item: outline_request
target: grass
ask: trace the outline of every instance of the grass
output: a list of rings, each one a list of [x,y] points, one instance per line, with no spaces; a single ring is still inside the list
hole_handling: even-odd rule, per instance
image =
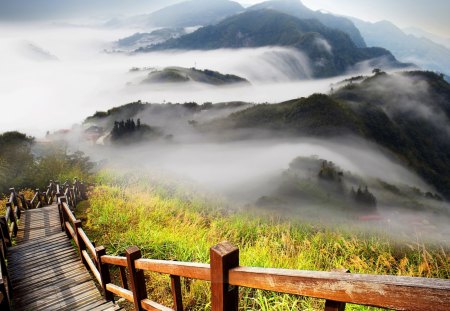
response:
[[[450,277],[450,258],[447,248],[435,246],[429,248],[422,244],[397,244],[382,236],[369,236],[362,233],[315,226],[298,222],[260,216],[252,212],[240,210],[230,210],[224,201],[209,198],[191,189],[176,185],[164,179],[140,177],[136,175],[111,175],[108,171],[98,174],[99,185],[90,194],[90,200],[82,203],[78,212],[83,215],[88,235],[99,245],[105,245],[108,254],[123,254],[127,247],[137,244],[146,258],[209,263],[209,248],[219,242],[227,240],[240,248],[240,265],[263,267],[329,271],[336,268],[347,268],[353,273],[384,274],[444,278]],[[241,289],[241,310],[290,310],[299,308],[303,310],[323,310],[324,301],[249,289]],[[190,281],[183,287],[183,297],[187,310],[209,310],[209,283],[200,281]],[[150,273],[146,275],[150,298],[169,307],[172,303],[168,276]],[[371,308],[349,305],[346,310],[367,310]]]

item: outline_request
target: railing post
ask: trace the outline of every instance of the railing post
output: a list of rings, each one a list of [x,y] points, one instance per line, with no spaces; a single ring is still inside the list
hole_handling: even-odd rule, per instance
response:
[[[63,197],[59,197],[58,200],[58,207],[61,224],[61,228],[63,232],[64,230],[69,238],[70,238],[70,235],[68,231],[66,230],[65,223],[67,220],[63,206],[63,203],[67,202],[65,201],[67,200]]]
[[[42,207],[40,206],[42,205],[41,200],[40,190],[41,189],[37,188],[36,187],[35,192],[37,195],[36,200],[37,198],[36,204],[36,208]]]
[[[0,216],[0,227],[2,232],[3,238],[7,240],[6,242],[6,246],[11,247],[12,245],[12,243],[6,218],[5,216]]]
[[[102,246],[100,246],[95,248],[98,261],[98,270],[99,270],[102,282],[102,286],[104,294],[105,299],[108,301],[114,301],[114,298],[113,293],[109,292],[106,288],[106,285],[111,282],[109,267],[107,264],[103,264],[102,262],[102,258],[101,257],[106,254],[106,249]]]
[[[212,311],[238,311],[238,286],[230,286],[228,282],[228,271],[231,269],[239,266],[239,249],[228,242],[224,242],[210,248],[211,282],[211,292],[212,296],[211,300],[212,306]]]
[[[126,249],[127,266],[130,278],[131,289],[133,293],[134,303],[136,311],[142,311],[144,310],[141,305],[141,300],[146,299],[147,295],[144,273],[142,270],[137,270],[135,267],[135,260],[141,258],[141,253],[140,249],[136,246],[132,246]]]
[[[3,298],[0,302],[0,310],[10,310],[10,302],[12,294],[12,287],[7,269],[7,266],[5,261],[6,255],[6,250],[3,244],[2,249],[0,253],[0,276],[2,276],[2,278],[0,278],[0,292],[3,297]],[[4,282],[5,278],[6,280],[6,285]]]
[[[78,247],[78,249],[82,263],[87,267],[88,267],[86,260],[83,255],[83,251],[86,250],[86,244],[84,240],[82,238],[78,230],[82,228],[82,225],[81,220],[76,220],[74,223],[74,227],[76,239],[77,239],[76,243]]]
[[[21,203],[23,209],[26,210],[24,209],[29,209],[28,203],[23,194],[20,194],[19,196]]]
[[[18,219],[20,219],[21,215],[21,212],[19,206],[18,198],[15,188],[11,188],[9,189],[11,193],[10,197],[12,197],[12,200],[9,201],[12,203],[12,210],[14,214],[14,216]]]
[[[171,289],[174,302],[174,310],[177,311],[183,311],[182,293],[181,290],[181,283],[180,276],[172,275],[170,275],[171,281]]]
[[[13,187],[8,190],[11,192],[12,198],[13,200],[11,201],[15,204],[13,205],[18,205],[17,196],[17,192],[16,194],[15,187],[14,189]]]
[[[6,203],[7,210],[9,206],[9,217],[11,221],[13,224],[13,232],[12,232],[14,237],[18,236],[17,235],[18,227],[17,222],[14,211],[14,205],[12,202],[11,202]]]
[[[125,267],[121,266],[119,267],[120,271],[120,276],[122,287],[125,289],[129,289],[128,284],[126,273]]]
[[[347,305],[343,302],[341,302],[330,300],[326,300],[325,305],[324,311],[345,311],[345,305]],[[346,273],[350,273],[350,271],[346,269],[333,269],[332,272]]]

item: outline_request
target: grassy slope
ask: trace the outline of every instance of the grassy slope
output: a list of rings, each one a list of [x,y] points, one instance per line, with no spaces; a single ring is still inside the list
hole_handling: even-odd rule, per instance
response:
[[[422,245],[396,245],[381,237],[364,237],[354,232],[318,228],[307,225],[259,217],[250,212],[230,211],[223,202],[212,200],[190,190],[156,178],[113,175],[109,172],[103,172],[98,177],[98,182],[104,185],[96,188],[91,194],[89,202],[85,203],[87,221],[85,227],[97,245],[105,245],[109,254],[121,254],[128,246],[137,245],[141,248],[144,257],[170,260],[204,262],[209,262],[209,247],[226,239],[240,247],[240,260],[242,265],[313,270],[329,270],[342,267],[350,269],[352,273],[386,274],[450,278],[450,258],[444,249],[429,250]],[[323,301],[308,298],[300,300],[296,297],[252,290],[240,289],[242,310],[292,310],[297,306],[303,309],[312,310],[323,308]],[[209,309],[209,283],[193,281],[189,290],[183,287],[184,299],[188,310],[198,310]],[[149,295],[152,299],[170,306],[171,302],[168,276],[148,274]],[[347,310],[363,310],[368,309],[360,306],[349,306]]]

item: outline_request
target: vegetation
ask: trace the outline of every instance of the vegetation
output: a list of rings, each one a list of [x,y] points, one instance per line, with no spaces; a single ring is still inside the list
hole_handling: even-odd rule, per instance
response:
[[[249,82],[245,79],[235,75],[226,74],[222,74],[219,72],[206,69],[207,70],[201,70],[194,68],[172,67],[168,67],[161,70],[156,70],[149,73],[147,78],[142,83],[180,83],[185,82],[192,81],[214,85],[222,85],[238,83],[247,83]]]
[[[278,11],[287,14],[292,15],[300,19],[316,19],[329,28],[334,28],[342,31],[349,35],[357,47],[366,47],[364,40],[359,31],[351,21],[345,17],[312,10],[303,5],[301,1],[289,1],[269,0],[252,6],[247,10],[254,10],[269,9]],[[377,44],[372,46],[378,46]]]
[[[18,132],[7,132],[0,135],[0,144],[2,147],[0,150],[0,193],[8,193],[8,189],[11,187],[18,189],[38,187],[46,187],[50,179],[58,179],[62,181],[76,177],[86,181],[90,179],[94,164],[80,151],[69,153],[61,142],[55,143],[38,143],[33,138]]]
[[[329,229],[277,218],[268,218],[255,211],[230,210],[226,203],[206,197],[202,194],[159,176],[145,176],[134,174],[121,174],[104,171],[97,175],[98,186],[91,192],[89,201],[82,206],[85,228],[98,245],[105,245],[109,254],[122,254],[129,245],[138,245],[146,258],[201,262],[209,262],[209,247],[223,240],[228,240],[240,248],[240,261],[242,265],[328,271],[335,268],[348,268],[354,273],[385,274],[450,278],[450,258],[446,247],[427,248],[419,242],[401,245],[389,240],[381,235],[359,233],[348,229]],[[305,310],[323,310],[323,301],[248,289],[240,289],[242,310],[291,310],[296,307]],[[182,289],[187,310],[209,310],[209,282],[193,281]],[[150,298],[166,305],[171,305],[169,277],[150,273],[146,275]],[[368,308],[348,305],[347,310],[367,310]]]
[[[157,138],[161,136],[161,132],[156,129],[145,124],[141,124],[140,118],[135,123],[134,119],[128,119],[125,121],[123,120],[114,122],[114,126],[111,132],[111,140],[116,143],[128,143],[141,141],[147,139]]]

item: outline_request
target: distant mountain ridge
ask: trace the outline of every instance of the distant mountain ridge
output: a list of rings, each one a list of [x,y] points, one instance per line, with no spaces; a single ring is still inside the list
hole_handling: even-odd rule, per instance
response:
[[[348,34],[357,47],[366,47],[366,44],[362,36],[359,31],[352,22],[352,21],[347,18],[312,10],[308,8],[299,0],[273,0],[271,1],[266,1],[252,6],[246,9],[249,10],[253,10],[270,9],[294,16],[301,19],[316,19],[326,26],[332,28],[340,30]]]
[[[251,10],[246,12],[230,17],[215,25],[206,26],[192,33],[176,39],[172,39],[160,44],[138,49],[137,52],[146,52],[173,49],[189,49],[206,50],[225,48],[242,48],[272,46],[292,47],[302,51],[308,56],[312,64],[314,77],[327,77],[341,74],[359,62],[378,59],[372,66],[382,66],[381,62],[386,62],[392,67],[403,67],[388,50],[380,48],[358,48],[346,33],[325,26],[315,19],[302,20],[290,15],[271,10]]]
[[[424,69],[446,73],[448,76],[450,73],[450,50],[444,46],[436,43],[424,37],[419,38],[413,35],[408,35],[395,25],[388,21],[382,21],[374,23],[366,22],[352,17],[353,22],[358,28],[365,39],[368,46],[379,46],[387,49],[399,60],[405,62],[411,62],[418,65]]]

